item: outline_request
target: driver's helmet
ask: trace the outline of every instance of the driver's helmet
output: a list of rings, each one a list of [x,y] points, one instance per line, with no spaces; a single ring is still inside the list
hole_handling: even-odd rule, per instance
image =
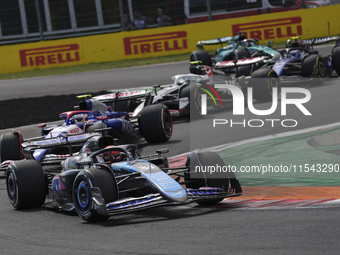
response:
[[[185,77],[180,79],[179,79],[177,83],[177,85],[181,86],[182,85],[189,85],[191,81],[190,77]],[[200,69],[204,67],[200,66],[202,65],[198,66]]]
[[[292,48],[297,48],[302,47],[302,41],[300,40],[295,40],[291,41],[289,46]]]
[[[111,150],[113,151],[108,151],[101,154],[101,156],[105,162],[109,162],[114,163],[122,161],[122,156],[120,152],[118,151],[117,151]],[[112,148],[116,146],[110,145],[104,148]]]
[[[245,47],[251,47],[252,46],[251,42],[247,40],[243,40],[242,42],[241,40],[241,45]]]
[[[300,57],[300,50],[295,50],[297,51],[294,51],[290,54],[294,57]]]
[[[72,116],[69,121],[71,123],[69,124],[74,124],[86,122],[88,119],[88,114],[76,114]]]

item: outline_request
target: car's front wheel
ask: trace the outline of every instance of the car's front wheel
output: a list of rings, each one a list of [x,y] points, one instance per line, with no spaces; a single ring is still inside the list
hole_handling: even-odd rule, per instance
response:
[[[93,195],[90,188],[97,187],[100,189],[102,196],[106,204],[115,201],[118,197],[118,193],[117,184],[113,175],[109,173],[106,169],[100,168],[89,168],[91,169],[84,170],[79,173],[75,179],[73,186],[73,199],[76,211],[79,216],[83,219],[87,221],[96,221],[105,220],[109,218],[109,216],[103,215],[98,214],[94,207]]]
[[[253,88],[252,89],[253,97],[256,101],[260,102],[264,102],[271,101],[273,97],[273,88],[277,88],[279,91],[280,87],[280,82],[278,78],[278,76],[274,70],[270,68],[261,68],[252,73],[250,82],[249,87]]]
[[[339,47],[334,48],[332,52],[332,64],[334,69],[336,73],[340,76],[340,46],[337,46]]]
[[[188,157],[186,165],[190,169],[191,173],[185,172],[184,178],[186,183],[186,188],[194,189],[198,189],[202,187],[217,188],[221,188],[227,193],[230,185],[230,179],[236,178],[233,172],[227,171],[227,167],[221,157],[217,153],[213,152],[191,152]],[[223,200],[225,198],[212,198],[196,202],[201,205],[208,205],[217,203]],[[212,173],[209,173],[205,170],[216,166],[225,169],[225,172],[218,176],[216,172]]]
[[[318,55],[314,55],[311,55],[303,59],[302,64],[302,73],[303,77],[313,78],[314,77],[323,78],[327,75],[327,71],[323,58]]]

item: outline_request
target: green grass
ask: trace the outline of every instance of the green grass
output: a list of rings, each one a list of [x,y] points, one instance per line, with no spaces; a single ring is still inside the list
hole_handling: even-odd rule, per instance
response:
[[[44,76],[65,74],[85,72],[89,71],[104,70],[129,67],[149,65],[163,63],[182,61],[189,60],[189,53],[184,54],[167,56],[156,57],[141,59],[128,60],[97,63],[93,63],[82,65],[65,67],[61,67],[48,69],[36,70],[21,72],[5,74],[0,74],[0,80],[12,79],[27,78],[31,77]]]

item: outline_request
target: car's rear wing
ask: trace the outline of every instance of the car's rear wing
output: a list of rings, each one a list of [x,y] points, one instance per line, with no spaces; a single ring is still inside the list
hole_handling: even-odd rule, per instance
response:
[[[150,102],[151,99],[152,89],[138,89],[134,90],[128,90],[124,91],[120,90],[114,91],[111,93],[106,94],[97,96],[92,98],[106,104],[113,103],[120,101],[126,101],[139,99],[143,99],[147,102],[146,105],[148,105],[151,101]],[[114,111],[117,109],[113,109]]]
[[[110,93],[93,97],[92,99],[94,99],[100,101],[104,103],[108,103],[117,101],[121,101],[135,99],[146,97],[150,95],[151,91],[151,90],[142,89],[138,89],[136,90],[129,90],[123,91],[121,90],[113,91],[113,93]]]
[[[306,45],[311,45],[313,47],[315,45],[320,45],[328,43],[333,42],[340,44],[340,37],[336,36],[332,36],[334,37],[315,38],[306,40],[302,40],[303,44]]]
[[[83,134],[72,135],[66,134],[63,136],[59,137],[47,138],[43,138],[40,140],[34,140],[26,141],[22,144],[22,148],[25,150],[30,150],[43,149],[47,149],[68,145],[73,145],[85,143],[88,139],[96,135],[98,135],[98,133],[85,133]]]
[[[251,65],[260,62],[264,61],[269,58],[268,57],[262,56],[261,57],[257,57],[249,58],[234,60],[218,62],[215,64],[214,68],[221,68],[219,69],[228,68],[242,66]]]
[[[199,50],[204,50],[203,45],[214,45],[226,43],[232,39],[234,38],[229,36],[228,37],[218,38],[217,39],[203,40],[198,42],[197,45],[196,45]]]
[[[63,155],[55,154],[46,154],[43,159],[38,160],[42,164],[50,164],[59,163],[72,155],[72,148],[79,146],[83,146],[87,141],[89,139],[94,136],[98,136],[98,133],[84,133],[86,134],[70,135],[65,134],[63,137],[46,138],[42,137],[36,137],[32,139],[25,140],[22,144],[23,159],[19,160],[6,160],[0,164],[0,171],[6,171],[7,167],[12,163],[18,161],[29,159],[31,159],[34,152],[38,150],[42,150],[60,147],[69,147],[69,154],[61,154]]]
[[[269,58],[265,56],[260,56],[262,57],[256,57],[243,59],[233,60],[218,62],[212,67],[205,65],[203,65],[201,61],[196,61],[190,62],[190,72],[194,74],[207,75],[212,78],[215,74],[220,74],[224,75],[228,72],[230,73],[235,71],[238,67],[250,65],[261,62],[264,62],[269,59]]]

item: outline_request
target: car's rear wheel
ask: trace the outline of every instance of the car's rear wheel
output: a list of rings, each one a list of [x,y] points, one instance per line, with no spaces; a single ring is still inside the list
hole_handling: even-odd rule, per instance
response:
[[[190,62],[199,61],[201,61],[201,63],[197,63],[203,65],[212,66],[212,63],[211,58],[208,52],[204,50],[199,50],[197,51],[193,51],[190,56]]]
[[[249,51],[245,48],[242,48],[234,50],[234,58],[235,60],[249,58],[250,56]],[[249,65],[245,66],[238,66],[240,67],[236,68],[236,72],[235,76],[238,77],[245,75],[243,76],[250,76],[251,74],[251,66]]]
[[[21,143],[23,139],[20,133],[17,133],[13,132],[11,133],[5,133],[1,135],[0,140],[0,162],[2,163],[3,161],[10,160],[20,160],[21,158],[21,153],[20,149],[21,147]]]
[[[47,190],[47,186],[45,177],[44,172],[39,162],[32,160],[25,160],[11,163],[8,168],[6,174],[6,186],[7,192],[10,202],[15,209],[22,209],[40,207],[44,203],[46,196]]]
[[[195,119],[199,117],[201,117],[202,113],[201,112],[201,96],[203,93],[204,92],[200,89],[200,86],[190,86],[190,85],[182,89],[180,98],[184,98],[185,97],[189,98],[189,103],[187,107],[188,109],[188,111],[190,118]]]
[[[239,66],[236,70],[236,72],[235,77],[246,76],[246,77],[251,75],[251,66],[249,65],[245,66]]]
[[[162,104],[156,104],[154,105],[146,106],[141,112],[139,119],[139,123],[140,131],[145,140],[150,143],[158,143],[167,141],[171,138],[173,131],[173,125],[171,116],[168,107]]]
[[[264,102],[271,101],[273,97],[273,88],[275,88],[276,87],[279,91],[280,87],[280,83],[278,77],[278,76],[274,70],[269,68],[261,68],[252,73],[250,82],[249,87],[253,88],[252,89],[253,97],[256,101],[260,102]]]
[[[234,50],[234,56],[235,60],[240,59],[245,59],[250,57],[249,51],[245,48],[242,48]]]
[[[93,195],[91,192],[91,188],[96,187],[100,189],[102,196],[106,204],[118,200],[118,193],[117,184],[115,179],[113,175],[109,173],[106,169],[100,168],[89,168],[91,169],[84,170],[79,173],[75,179],[73,186],[73,199],[76,211],[79,216],[83,219],[87,221],[97,221],[106,220],[110,216],[98,214],[94,207]]]
[[[318,55],[314,55],[314,54],[303,59],[302,64],[302,73],[303,77],[307,77],[311,78],[316,77],[323,78],[327,75],[327,71],[323,58]]]
[[[336,73],[340,76],[340,46],[337,46],[339,47],[334,48],[332,52],[332,64],[334,69]]]

